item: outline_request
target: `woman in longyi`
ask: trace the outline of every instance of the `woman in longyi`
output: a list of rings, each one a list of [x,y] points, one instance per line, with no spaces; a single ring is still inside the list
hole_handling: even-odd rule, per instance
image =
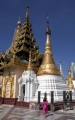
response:
[[[43,111],[45,115],[46,118],[46,114],[48,111],[48,104],[47,97],[47,93],[45,93],[44,95],[43,104],[42,102],[43,106]]]

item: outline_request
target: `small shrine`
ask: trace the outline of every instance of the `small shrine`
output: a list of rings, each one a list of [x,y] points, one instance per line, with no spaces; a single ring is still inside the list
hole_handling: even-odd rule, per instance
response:
[[[23,101],[23,100],[27,102],[30,102],[28,101],[32,100],[33,96],[34,96],[35,92],[36,91],[38,87],[38,83],[35,72],[34,73],[31,61],[31,53],[30,51],[29,59],[28,68],[27,66],[27,71],[25,71],[23,72],[22,77],[21,76],[18,80],[19,86],[19,92],[18,101]]]

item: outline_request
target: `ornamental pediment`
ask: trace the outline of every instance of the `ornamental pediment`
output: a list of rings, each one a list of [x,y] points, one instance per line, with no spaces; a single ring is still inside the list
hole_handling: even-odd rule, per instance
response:
[[[21,85],[23,83],[35,81],[36,82],[37,81],[36,77],[36,73],[35,75],[34,71],[24,71],[22,75],[22,77],[20,77],[18,81]]]

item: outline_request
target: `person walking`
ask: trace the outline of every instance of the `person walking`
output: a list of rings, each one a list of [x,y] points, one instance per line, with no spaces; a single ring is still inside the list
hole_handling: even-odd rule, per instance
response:
[[[43,104],[42,102],[43,106],[43,113],[45,114],[45,118],[48,111],[48,104],[47,97],[47,93],[45,93],[44,95]]]

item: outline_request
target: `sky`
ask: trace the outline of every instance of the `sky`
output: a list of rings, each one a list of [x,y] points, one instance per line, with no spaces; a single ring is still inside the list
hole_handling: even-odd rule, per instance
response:
[[[29,5],[29,14],[30,22],[31,22],[34,35],[34,38],[36,38],[36,45],[39,45],[41,54],[42,53],[44,53],[44,49],[46,38],[45,32],[46,30],[47,25],[47,21],[46,17],[48,13],[49,19],[49,26],[51,30],[51,34],[50,39],[51,37],[52,50],[54,58],[55,61],[59,68],[60,61],[62,62],[62,66],[64,75],[66,77],[68,74],[68,69],[72,61],[75,62],[75,24],[75,0],[0,0],[0,52],[2,51],[6,52],[5,51],[10,47],[14,33],[14,31],[17,26],[17,22],[20,16],[20,19],[22,24],[25,20],[26,6]]]

